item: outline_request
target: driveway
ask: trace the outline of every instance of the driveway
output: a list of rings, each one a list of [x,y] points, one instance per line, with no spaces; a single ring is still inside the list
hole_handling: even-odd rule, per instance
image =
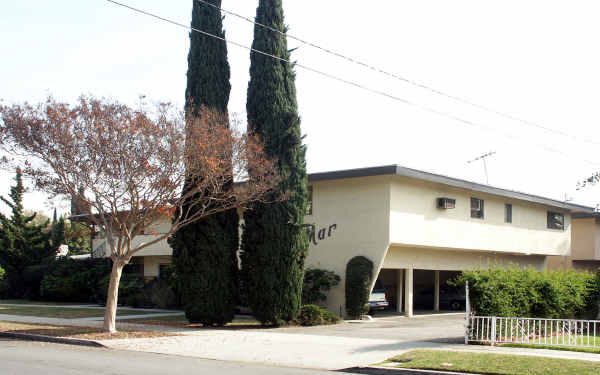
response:
[[[347,323],[329,326],[280,328],[281,332],[289,333],[306,334],[352,338],[381,339],[407,341],[426,341],[464,343],[464,313],[455,313],[451,314],[443,314],[411,317],[397,316],[377,317],[372,321],[365,321],[358,323]]]
[[[112,348],[189,356],[222,360],[273,364],[287,366],[326,369],[340,369],[377,363],[408,350],[419,348],[444,348],[451,342],[460,342],[464,331],[462,315],[441,315],[415,318],[394,317],[382,318],[363,323],[344,323],[333,326],[280,328],[274,329],[201,329],[181,332],[184,336],[165,337],[149,339],[107,340],[102,343]]]

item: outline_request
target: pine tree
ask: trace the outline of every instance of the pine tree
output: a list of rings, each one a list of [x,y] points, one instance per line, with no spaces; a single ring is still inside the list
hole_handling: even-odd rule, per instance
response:
[[[55,252],[49,244],[49,236],[44,229],[48,226],[47,222],[40,225],[32,223],[36,215],[25,215],[23,207],[23,195],[25,191],[22,180],[21,171],[17,170],[15,181],[16,185],[10,188],[9,199],[0,196],[0,198],[13,212],[10,218],[0,212],[0,264],[5,270],[10,293],[14,297],[23,297],[26,291],[23,275],[26,267],[34,265],[38,265],[51,259]]]
[[[237,282],[238,216],[236,210],[230,210],[225,212],[209,216],[178,231],[169,241],[173,249],[173,259],[180,284],[181,295],[187,319],[192,322],[208,325],[223,325],[233,320],[237,291]],[[216,39],[197,32],[190,32],[186,96],[186,116],[206,119],[213,122],[212,126],[229,126],[228,122],[227,108],[231,86],[229,81],[230,71],[227,59],[227,49],[225,41]],[[194,1],[192,13],[192,27],[197,28],[224,38],[221,14],[219,10],[206,4]],[[208,0],[212,4],[220,8],[222,0]]]
[[[307,179],[305,157],[305,145],[303,147],[296,99],[295,76],[292,64],[257,53],[252,52],[247,102],[248,130],[260,137],[264,144],[266,154],[277,161],[281,181],[276,192],[271,198],[277,200],[285,194],[285,200],[270,204],[257,204],[244,213],[245,224],[242,241],[242,269],[250,306],[256,318],[265,324],[279,324],[283,321],[290,321],[296,317],[300,308],[304,261],[309,246],[303,225],[307,204]],[[254,30],[253,48],[288,60],[290,56],[285,35],[257,25]],[[260,0],[257,10],[256,22],[286,33],[281,0]]]
[[[77,255],[90,254],[91,250],[91,231],[89,225],[83,222],[70,221],[66,223],[65,232],[65,243],[69,246],[69,255]]]
[[[66,234],[66,224],[64,219],[62,216],[56,221],[56,209],[53,216],[53,221],[50,232],[50,244],[54,251],[58,252],[61,245],[67,245]]]

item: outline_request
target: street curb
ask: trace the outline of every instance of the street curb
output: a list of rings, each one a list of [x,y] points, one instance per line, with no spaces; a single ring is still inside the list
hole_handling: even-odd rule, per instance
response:
[[[19,339],[33,341],[47,342],[54,343],[83,346],[92,347],[97,347],[106,348],[106,346],[97,341],[80,339],[67,338],[48,336],[35,334],[31,334],[11,332],[0,332],[0,337],[14,338]]]

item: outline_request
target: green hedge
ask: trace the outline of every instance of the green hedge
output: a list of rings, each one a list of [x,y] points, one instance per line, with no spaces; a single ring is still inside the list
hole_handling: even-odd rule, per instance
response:
[[[484,316],[505,316],[540,318],[595,318],[597,313],[598,297],[600,289],[600,273],[594,274],[590,272],[570,270],[546,271],[539,271],[527,268],[508,267],[510,268],[492,268],[485,270],[465,271],[452,283],[458,286],[464,286],[465,280],[469,282],[471,308],[476,314]]]
[[[346,309],[349,316],[357,318],[364,314],[368,311],[369,290],[372,282],[373,264],[370,260],[362,256],[358,256],[351,259],[348,263],[346,269],[345,291]]]
[[[305,305],[301,307],[299,315],[297,319],[298,323],[304,326],[311,326],[327,324],[334,324],[339,322],[340,318],[336,315],[328,311],[323,309],[316,305]]]
[[[104,302],[101,297],[106,295],[106,290],[101,290],[104,287],[103,280],[107,278],[111,271],[111,261],[108,259],[92,259],[76,260],[64,257],[58,259],[50,264],[45,270],[40,285],[40,297],[46,301],[67,302]]]

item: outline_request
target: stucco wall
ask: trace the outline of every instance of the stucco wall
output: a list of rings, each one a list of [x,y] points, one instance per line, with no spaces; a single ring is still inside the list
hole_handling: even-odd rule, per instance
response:
[[[393,244],[455,249],[480,250],[545,255],[566,255],[570,254],[571,228],[570,215],[566,212],[553,208],[527,202],[509,199],[404,177],[396,176],[391,185],[391,200],[390,239]],[[548,210],[565,213],[565,230],[547,229],[547,214]],[[470,197],[484,199],[484,219],[471,218]],[[452,209],[438,209],[436,199],[440,197],[456,198],[456,207]],[[512,223],[504,223],[504,203],[512,204]]]
[[[159,276],[159,266],[162,264],[171,264],[171,256],[142,256],[144,267],[144,278],[153,278]]]
[[[169,229],[171,224],[169,219],[165,218],[149,226],[146,230],[144,235],[139,235],[135,237],[132,243],[132,249],[144,242],[149,242],[156,239],[156,234],[166,233]],[[168,256],[172,255],[172,250],[165,239],[159,242],[149,246],[136,253],[135,256]],[[92,244],[95,256],[102,256],[97,250],[100,246],[101,248],[106,240],[100,235],[95,239],[93,239]],[[105,249],[104,256],[110,256],[110,251],[107,244],[103,246]]]
[[[317,182],[313,183],[313,214],[305,218],[306,224],[315,224],[316,236],[310,245],[306,263],[306,267],[326,269],[333,271],[342,278],[340,285],[332,289],[328,296],[326,307],[331,311],[339,314],[340,308],[345,315],[345,300],[344,289],[346,265],[351,258],[361,255],[370,259],[374,264],[376,273],[382,262],[388,245],[389,179],[385,177],[377,177]],[[328,228],[335,224],[332,228],[330,237]],[[319,231],[322,236],[318,237]]]
[[[572,259],[584,260],[593,259],[597,256],[596,255],[598,237],[598,225],[595,218],[583,218],[581,219],[574,219],[572,225]]]

